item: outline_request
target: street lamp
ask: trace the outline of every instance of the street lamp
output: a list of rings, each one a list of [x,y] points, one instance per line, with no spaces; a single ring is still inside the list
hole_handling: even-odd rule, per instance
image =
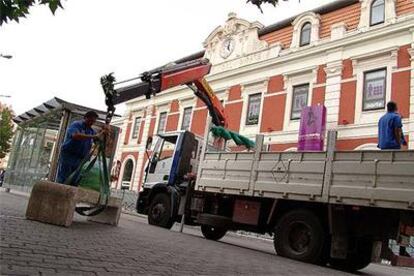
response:
[[[8,59],[10,59],[14,56],[10,55],[6,55],[0,54],[0,57]]]

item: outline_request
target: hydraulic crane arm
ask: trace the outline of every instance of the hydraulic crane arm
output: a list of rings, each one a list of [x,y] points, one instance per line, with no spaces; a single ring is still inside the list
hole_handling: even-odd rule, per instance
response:
[[[211,63],[206,59],[196,60],[160,68],[144,73],[139,77],[142,82],[126,90],[118,89],[119,95],[115,96],[114,101],[115,104],[121,103],[137,97],[145,95],[147,99],[156,94],[168,89],[181,85],[186,85],[193,90],[195,95],[206,105],[212,118],[212,122],[217,126],[227,126],[227,121],[223,106],[204,77],[208,75],[211,69]]]

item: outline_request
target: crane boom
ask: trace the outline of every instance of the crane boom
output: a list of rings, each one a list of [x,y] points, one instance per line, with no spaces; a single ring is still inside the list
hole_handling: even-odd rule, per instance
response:
[[[165,90],[182,85],[187,85],[194,93],[207,107],[213,123],[217,126],[227,127],[227,121],[224,109],[220,101],[215,94],[213,90],[205,78],[205,76],[209,74],[211,69],[211,64],[208,59],[200,59],[159,68],[143,73],[139,78],[142,82],[127,89],[118,89],[119,94],[114,97],[114,103],[117,104],[145,95],[147,99]]]

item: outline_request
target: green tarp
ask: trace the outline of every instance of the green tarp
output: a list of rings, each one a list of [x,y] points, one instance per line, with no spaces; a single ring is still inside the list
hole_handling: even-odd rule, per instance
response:
[[[94,167],[88,172],[84,175],[83,175],[81,180],[79,184],[80,187],[93,190],[100,192],[101,182],[100,173],[100,169],[97,163],[95,163]]]

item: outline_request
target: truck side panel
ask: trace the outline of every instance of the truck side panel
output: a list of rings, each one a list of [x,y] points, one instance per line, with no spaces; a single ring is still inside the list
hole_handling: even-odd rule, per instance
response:
[[[204,160],[201,160],[202,165],[201,176],[196,183],[196,189],[200,189],[201,187],[206,191],[211,191],[216,192],[221,191],[225,191],[229,193],[236,194],[243,193],[243,191],[249,191],[249,181],[253,164],[253,153],[224,153],[210,153],[206,154]]]
[[[295,152],[285,153],[261,152],[257,160],[258,164],[257,176],[254,185],[254,194],[272,198],[307,199],[320,199],[322,192],[326,155],[325,153],[293,153]]]
[[[201,191],[222,193],[226,194],[297,200],[301,200],[339,204],[346,204],[399,209],[414,210],[414,151],[368,151],[334,152],[332,160],[327,157],[327,152],[287,152],[279,153],[262,151],[259,155],[253,152],[233,153],[223,152],[205,153],[200,161],[199,175],[197,180],[195,189]],[[328,185],[328,197],[322,197],[323,184]]]
[[[335,152],[333,161],[331,185],[329,194],[331,203],[341,203],[368,206],[414,210],[414,151],[356,151],[352,152]]]
[[[237,195],[249,195],[274,198],[285,198],[301,200],[306,199],[321,200],[326,154],[322,152],[314,153],[282,153],[262,152],[255,158],[255,152],[232,153],[222,152],[219,153],[205,153],[204,160],[200,160],[201,173],[196,183],[196,190],[200,190],[208,192],[220,192]]]

